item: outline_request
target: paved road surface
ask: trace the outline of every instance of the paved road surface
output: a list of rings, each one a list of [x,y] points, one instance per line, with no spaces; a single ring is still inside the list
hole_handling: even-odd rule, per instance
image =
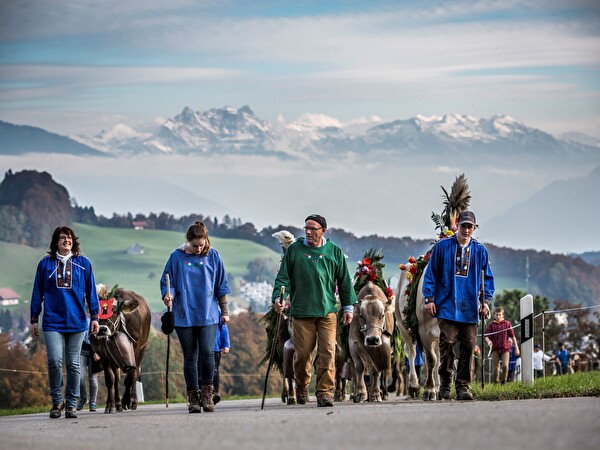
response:
[[[267,399],[264,410],[260,410],[260,400],[221,401],[215,413],[188,414],[185,404],[155,405],[140,405],[139,410],[109,415],[81,411],[77,419],[48,419],[48,413],[5,417],[0,417],[0,449],[108,449],[133,450],[202,448],[207,449],[354,449],[495,449],[516,448],[539,449],[597,449],[600,444],[600,398],[579,398],[485,402],[427,402],[407,400],[401,397],[393,397],[389,402],[373,404],[336,403],[335,408],[317,408],[313,397],[310,404],[301,406],[285,406],[277,399]]]

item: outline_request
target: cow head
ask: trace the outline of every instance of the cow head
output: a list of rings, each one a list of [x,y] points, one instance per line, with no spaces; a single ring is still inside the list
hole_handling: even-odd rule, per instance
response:
[[[382,343],[382,335],[385,329],[385,304],[380,298],[373,296],[367,296],[360,301],[359,306],[359,328],[364,337],[364,345],[367,347],[379,347]]]

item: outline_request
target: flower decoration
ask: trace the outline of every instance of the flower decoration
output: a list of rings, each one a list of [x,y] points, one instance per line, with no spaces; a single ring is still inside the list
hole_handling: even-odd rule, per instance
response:
[[[386,295],[388,301],[392,300],[394,297],[393,289],[389,286],[383,278],[383,268],[386,266],[380,261],[384,258],[380,250],[377,251],[371,248],[360,261],[358,261],[354,279],[354,289],[357,294],[367,282],[371,281],[382,289]]]

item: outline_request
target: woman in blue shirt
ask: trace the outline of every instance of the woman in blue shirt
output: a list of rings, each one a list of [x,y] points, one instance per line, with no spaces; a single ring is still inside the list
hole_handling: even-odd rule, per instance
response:
[[[53,405],[50,414],[50,418],[60,418],[66,402],[65,418],[77,418],[76,408],[80,390],[80,352],[85,333],[88,328],[86,313],[86,300],[91,315],[90,334],[96,334],[99,328],[98,321],[99,305],[95,280],[90,261],[80,253],[80,247],[78,238],[70,227],[62,226],[54,230],[48,253],[39,263],[37,268],[30,306],[32,335],[39,336],[38,324],[43,304],[42,328],[45,335],[50,393]],[[65,395],[63,401],[63,347],[67,374]]]
[[[214,411],[213,392],[214,350],[217,328],[221,318],[224,324],[229,323],[229,316],[226,295],[230,293],[223,263],[218,252],[211,248],[207,229],[203,221],[197,221],[187,229],[186,238],[187,242],[173,252],[168,259],[160,282],[162,297],[166,306],[173,306],[174,324],[184,356],[184,377],[186,382],[189,406],[187,410],[191,413]],[[166,284],[166,273],[171,278],[168,290]]]

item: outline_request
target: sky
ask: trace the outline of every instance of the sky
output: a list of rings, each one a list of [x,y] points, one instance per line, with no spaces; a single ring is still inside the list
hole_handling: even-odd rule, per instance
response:
[[[362,119],[393,120],[433,114],[467,114],[480,118],[504,113],[521,122],[555,135],[573,131],[600,138],[600,2],[571,0],[435,1],[366,1],[126,0],[13,0],[0,2],[0,121],[37,126],[61,134],[95,134],[121,123],[136,127],[173,117],[187,105],[196,111],[225,106],[251,106],[259,118],[275,121],[279,116],[291,121],[307,113],[328,115],[345,123]]]

